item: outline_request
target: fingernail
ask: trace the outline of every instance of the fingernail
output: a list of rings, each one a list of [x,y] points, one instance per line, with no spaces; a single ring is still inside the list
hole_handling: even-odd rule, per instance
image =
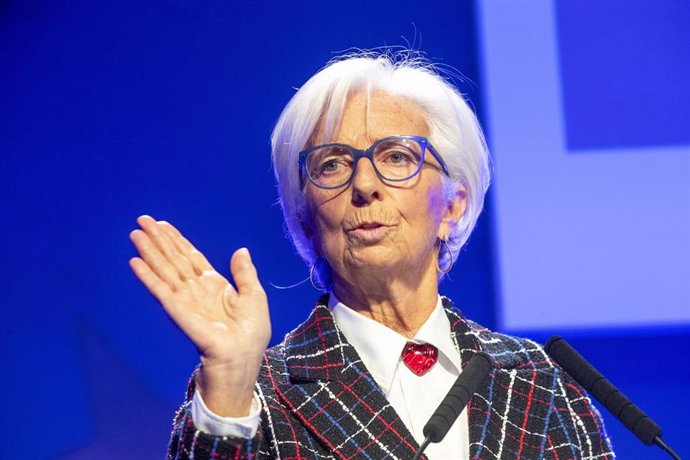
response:
[[[241,256],[246,256],[249,260],[250,261],[252,260],[251,257],[249,250],[245,247],[243,247],[239,249],[238,252]]]

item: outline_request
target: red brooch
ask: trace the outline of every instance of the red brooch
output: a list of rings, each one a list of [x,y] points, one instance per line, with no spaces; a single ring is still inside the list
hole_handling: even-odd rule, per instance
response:
[[[436,362],[438,358],[438,349],[434,346],[428,343],[421,343],[407,342],[403,350],[402,355],[403,361],[410,370],[418,376],[422,376],[430,370]]]

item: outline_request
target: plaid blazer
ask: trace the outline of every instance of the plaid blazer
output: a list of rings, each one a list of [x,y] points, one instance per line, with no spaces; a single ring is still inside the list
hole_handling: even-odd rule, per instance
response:
[[[214,436],[200,431],[194,425],[190,410],[194,387],[194,375],[190,380],[185,401],[176,416],[167,459],[411,459],[419,446],[361,361],[353,346],[349,344],[335,324],[325,295],[321,297],[307,321],[285,336],[284,342],[267,350],[256,387],[262,406],[260,427],[252,439]],[[464,366],[474,353],[480,350],[492,355],[497,366],[488,380],[470,400],[468,407],[470,454],[472,459],[606,459],[615,458],[600,416],[581,387],[546,355],[541,346],[531,341],[492,332],[463,317],[447,298],[442,300],[451,324],[453,338]]]

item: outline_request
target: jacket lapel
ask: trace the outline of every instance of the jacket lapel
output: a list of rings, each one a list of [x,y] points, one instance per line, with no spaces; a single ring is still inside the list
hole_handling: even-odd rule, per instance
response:
[[[412,457],[419,446],[359,358],[358,354],[337,328],[327,304],[329,296],[325,295],[320,298],[309,319],[286,337],[285,351],[290,383],[278,385],[278,395],[310,431],[337,457],[342,459],[361,458],[375,458],[408,459]]]
[[[414,455],[419,446],[360,359],[355,349],[347,341],[335,324],[328,306],[328,296],[324,295],[319,300],[308,320],[287,336],[285,342],[285,353],[290,382],[278,385],[279,396],[308,429],[339,459],[374,458],[408,459]],[[442,300],[451,325],[451,333],[464,367],[477,350],[492,352],[479,338],[485,330],[465,319],[448,298]],[[468,406],[470,457],[474,457],[486,434],[488,414],[482,409],[491,398],[495,369],[489,379],[470,400]],[[501,359],[497,364],[501,367],[512,364]]]
[[[489,440],[495,440],[500,436],[501,426],[491,422],[491,414],[494,402],[499,401],[505,404],[507,395],[505,387],[496,383],[498,370],[510,370],[519,367],[522,361],[517,353],[509,352],[503,343],[489,330],[464,318],[460,311],[455,308],[449,299],[443,297],[443,303],[451,323],[452,334],[460,354],[463,368],[475,352],[482,351],[492,356],[495,366],[487,380],[470,399],[467,408],[468,414],[470,453],[470,459],[481,458],[483,449],[489,449],[486,445]]]
[[[443,296],[442,301],[451,325],[451,335],[460,354],[463,369],[475,353],[482,350],[476,331],[464,317],[460,311],[455,308],[451,301]],[[475,395],[471,397],[467,407],[469,440],[470,450],[470,459],[479,458],[477,448],[482,439],[482,432],[480,428],[485,428],[486,415],[483,411],[478,409],[479,398],[485,398],[487,384],[484,384]],[[493,376],[495,370],[491,373],[490,380]]]

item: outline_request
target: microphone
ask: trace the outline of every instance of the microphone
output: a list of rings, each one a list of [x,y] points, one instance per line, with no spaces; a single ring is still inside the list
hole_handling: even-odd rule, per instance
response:
[[[488,377],[494,366],[492,358],[484,352],[477,352],[469,361],[437,409],[423,429],[425,439],[412,460],[418,460],[430,442],[438,443],[442,440],[478,388]]]
[[[599,372],[581,355],[560,336],[552,336],[545,345],[545,352],[576,381],[642,441],[646,445],[656,444],[677,460],[681,460],[674,451],[661,440],[662,431],[660,427],[643,412]]]

